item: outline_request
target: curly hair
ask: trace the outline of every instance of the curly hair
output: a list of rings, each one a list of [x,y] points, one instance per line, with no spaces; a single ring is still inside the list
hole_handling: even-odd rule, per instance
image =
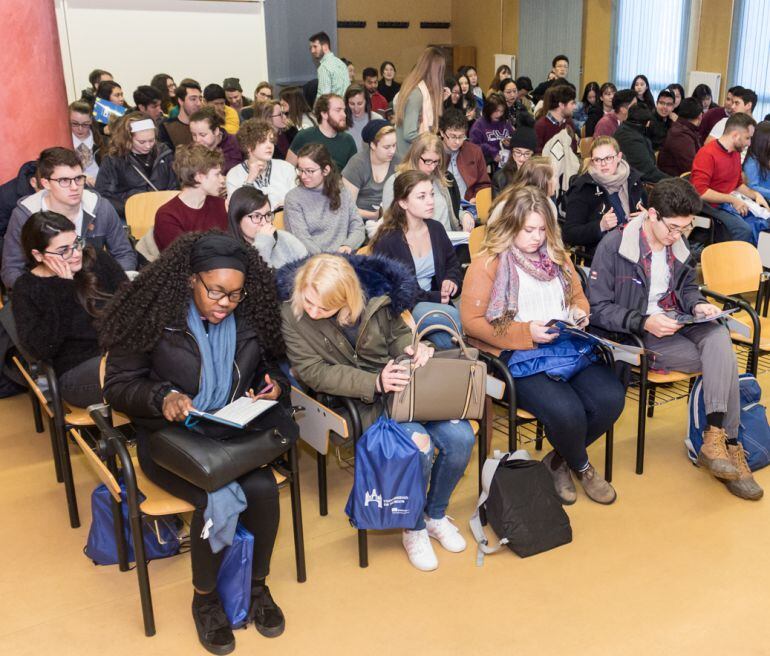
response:
[[[276,139],[276,131],[271,123],[255,118],[246,120],[241,123],[236,135],[239,146],[244,157],[248,158],[250,151],[252,151],[260,144],[269,139],[274,143]]]
[[[133,351],[149,352],[153,349],[167,327],[184,327],[191,295],[190,280],[192,275],[190,255],[196,242],[206,235],[223,233],[214,230],[203,233],[197,232],[183,234],[155,261],[143,269],[135,280],[118,291],[96,322],[102,348],[108,350],[117,346]],[[254,328],[260,344],[272,358],[283,358],[285,346],[282,338],[280,308],[273,273],[252,247],[246,250],[248,262],[244,284],[245,298],[235,310],[235,316]]]
[[[131,153],[133,144],[133,134],[131,130],[132,124],[143,120],[152,120],[148,114],[140,111],[135,111],[126,114],[116,120],[111,129],[111,137],[108,148],[108,155],[121,158],[128,156]]]

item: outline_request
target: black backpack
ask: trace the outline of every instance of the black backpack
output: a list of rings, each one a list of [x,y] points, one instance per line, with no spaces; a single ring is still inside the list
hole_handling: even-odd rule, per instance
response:
[[[486,460],[482,474],[482,490],[476,511],[470,521],[470,526],[478,545],[477,564],[482,565],[484,554],[490,554],[500,550],[504,544],[521,557],[531,556],[571,542],[572,532],[568,517],[555,490],[552,478],[542,463],[532,459],[527,451],[517,451]],[[487,521],[499,538],[498,545],[490,546],[481,521],[482,508],[486,515]]]

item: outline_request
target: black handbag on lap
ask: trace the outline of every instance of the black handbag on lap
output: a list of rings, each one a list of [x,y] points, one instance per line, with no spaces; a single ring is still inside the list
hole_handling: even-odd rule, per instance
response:
[[[285,409],[276,404],[272,409],[260,416],[245,429],[228,429],[225,434],[220,428],[213,429],[209,435],[204,431],[194,431],[182,426],[175,425],[156,431],[149,436],[149,454],[158,465],[198,487],[210,492],[217,490],[247,473],[276,460],[293,446],[298,436],[298,427]]]

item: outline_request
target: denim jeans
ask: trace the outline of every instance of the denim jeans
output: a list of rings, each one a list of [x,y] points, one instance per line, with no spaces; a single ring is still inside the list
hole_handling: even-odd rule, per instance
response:
[[[702,213],[716,221],[716,241],[744,241],[754,244],[755,242],[752,228],[742,217],[711,206],[710,204],[704,202],[702,210]]]
[[[462,331],[460,316],[459,311],[455,306],[450,303],[446,304],[427,302],[418,302],[412,311],[412,315],[416,323],[426,314],[431,311],[439,310],[444,312],[451,316],[458,328]],[[449,349],[455,347],[450,335],[442,331],[436,332],[428,333],[427,338],[439,349]],[[441,325],[453,327],[450,321],[443,317],[437,315],[428,318],[420,328],[437,325]]]
[[[557,452],[573,471],[581,471],[588,463],[587,447],[612,426],[621,414],[625,401],[625,391],[621,382],[610,368],[602,364],[592,364],[568,381],[555,381],[543,373],[515,379],[515,387],[518,406],[536,416],[544,425],[547,438]]]
[[[422,424],[415,422],[400,423],[409,436],[416,432],[430,435],[430,443],[427,453],[423,453],[423,473],[426,481],[431,478],[426,500],[425,513],[430,519],[440,519],[445,516],[450,496],[461,478],[468,464],[475,441],[475,435],[468,421],[433,421]],[[425,518],[421,515],[414,530],[421,530],[425,528]],[[438,450],[438,455],[434,458],[434,448]]]

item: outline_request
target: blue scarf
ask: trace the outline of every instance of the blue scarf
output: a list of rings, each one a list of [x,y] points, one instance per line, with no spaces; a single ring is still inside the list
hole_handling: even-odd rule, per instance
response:
[[[206,412],[219,410],[227,403],[232,382],[232,374],[236,342],[236,326],[235,317],[231,314],[219,324],[209,324],[209,332],[205,331],[200,315],[192,299],[188,307],[187,325],[198,345],[201,357],[201,372],[199,390],[193,401],[194,408]]]

